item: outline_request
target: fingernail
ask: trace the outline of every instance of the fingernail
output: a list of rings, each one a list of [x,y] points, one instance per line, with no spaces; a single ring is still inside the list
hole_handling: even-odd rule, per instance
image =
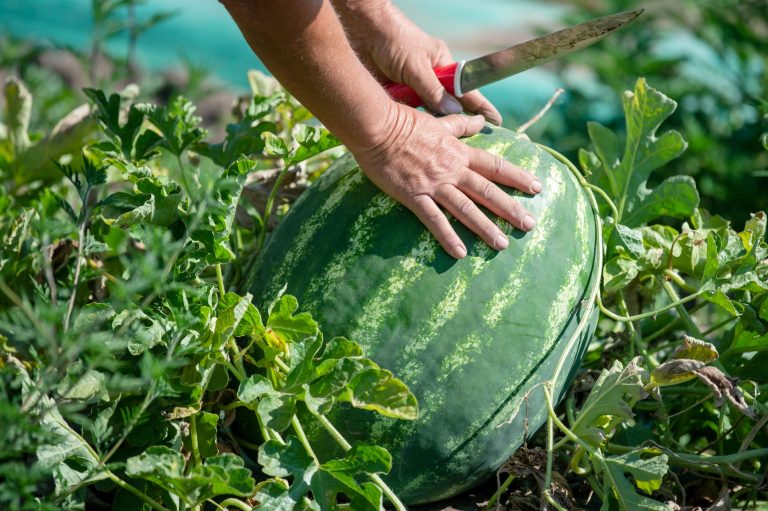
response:
[[[495,112],[483,110],[482,114],[487,121],[497,126],[501,126],[502,120],[501,118],[497,116]]]
[[[537,179],[535,179],[532,183],[530,188],[531,188],[532,193],[539,193],[542,189],[542,182]]]
[[[532,230],[535,226],[536,222],[532,216],[528,215],[526,215],[522,222],[524,230],[528,231]]]
[[[456,245],[453,250],[454,256],[457,258],[462,258],[466,256],[467,255],[466,248],[462,245]]]
[[[505,235],[501,234],[495,238],[495,239],[493,244],[495,249],[500,250],[506,249],[509,243],[508,239]]]
[[[447,95],[441,100],[440,107],[444,114],[458,114],[463,112],[463,107],[453,96]]]

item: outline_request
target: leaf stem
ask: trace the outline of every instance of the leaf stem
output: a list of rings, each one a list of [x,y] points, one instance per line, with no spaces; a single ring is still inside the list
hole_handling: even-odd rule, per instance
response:
[[[261,231],[258,239],[256,253],[259,253],[263,247],[275,199],[286,175],[289,169],[289,165],[284,165],[284,166],[278,175],[266,202]]]
[[[190,441],[192,453],[193,466],[197,467],[201,466],[202,462],[199,449],[199,445],[197,431],[196,414],[192,414],[190,417]]]
[[[668,280],[662,279],[662,286],[671,300],[675,303],[675,307],[686,325],[697,338],[702,339],[703,337],[701,330],[698,327],[693,321],[687,310],[683,306],[684,301],[681,301],[677,293]]]
[[[244,511],[252,511],[253,507],[238,499],[233,497],[234,498],[228,498],[221,502],[219,506],[224,509],[230,506],[236,507]]]
[[[603,189],[598,186],[586,182],[581,184],[582,185],[599,194],[603,198],[610,208],[614,219],[618,218],[618,211],[614,203]]]
[[[120,478],[109,470],[106,470],[106,476],[121,488],[131,493],[148,505],[157,511],[168,511],[168,509],[130,484]]]
[[[504,482],[500,485],[496,491],[491,497],[488,502],[486,506],[486,511],[491,511],[496,508],[496,504],[503,494],[511,484],[514,481],[515,477],[513,474],[508,474],[508,476]]]
[[[631,316],[622,316],[611,311],[606,308],[598,296],[598,306],[603,314],[612,319],[622,322],[636,321],[649,318],[656,316],[662,312],[675,308],[698,298],[705,290],[700,289],[700,290],[676,301],[652,311],[647,312]]]
[[[294,414],[291,419],[291,424],[293,428],[296,433],[299,440],[304,447],[307,452],[314,461],[319,465],[320,463],[311,445],[297,416]]]
[[[76,257],[75,269],[71,295],[68,304],[63,326],[63,331],[67,331],[77,295],[77,288],[79,284],[85,242],[86,226],[86,221],[85,218],[79,228],[78,237],[79,242]],[[87,208],[87,206],[84,202],[83,208]]]
[[[218,288],[221,296],[223,297],[226,293],[223,278],[223,276],[220,263],[217,263],[215,266]]]
[[[724,474],[754,483],[760,482],[760,477],[752,474],[745,473],[735,469],[731,465],[739,462],[768,456],[768,448],[763,448],[739,452],[727,455],[720,455],[706,456],[674,452],[669,449],[654,443],[655,446],[661,449],[663,453],[667,455],[671,463],[677,466],[709,472],[713,472],[714,465],[719,466],[714,472],[720,475]],[[626,446],[608,443],[605,451],[618,454],[623,454],[637,449],[637,447]]]

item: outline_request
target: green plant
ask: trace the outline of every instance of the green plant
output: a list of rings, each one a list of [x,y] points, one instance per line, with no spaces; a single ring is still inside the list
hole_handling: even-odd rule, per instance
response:
[[[248,230],[234,220],[247,174],[285,160],[295,171],[326,163],[317,155],[338,143],[324,131],[301,123],[309,119],[295,101],[280,90],[268,97],[254,97],[242,122],[232,125],[222,145],[209,145],[190,101],[180,97],[165,107],[88,89],[101,135],[80,140],[76,157],[52,162],[59,176],[29,176],[22,158],[30,144],[27,129],[32,97],[18,80],[8,84],[8,128],[0,136],[0,143],[8,149],[0,174],[3,184],[0,223],[0,327],[3,448],[0,467],[4,480],[0,501],[5,509],[82,509],[83,505],[129,509],[200,509],[204,506],[250,508],[257,504],[333,509],[339,495],[346,495],[358,509],[379,510],[383,494],[401,506],[378,475],[389,471],[390,457],[382,448],[337,438],[349,452],[338,459],[318,462],[305,436],[298,410],[310,408],[312,420],[335,432],[325,415],[340,401],[403,419],[415,417],[416,401],[402,382],[363,356],[356,342],[339,338],[325,339],[308,313],[296,314],[297,300],[286,294],[261,313],[251,304],[251,296],[228,292],[226,275],[237,275],[234,251],[261,246],[261,223]],[[258,462],[245,456],[229,425],[236,415],[251,414],[262,436]],[[331,383],[334,390],[323,399],[308,399],[310,390]],[[304,477],[289,487],[284,477],[300,468]],[[256,483],[253,471],[271,476]],[[277,205],[274,192],[266,214]]]
[[[656,133],[675,108],[676,103],[640,80],[623,98],[627,126],[624,141],[599,123],[588,125],[593,149],[580,151],[583,184],[600,202],[605,258],[598,304],[603,315],[598,332],[599,341],[587,358],[586,368],[613,360],[600,374],[584,398],[573,393],[566,401],[565,418],[556,412],[551,390],[547,387],[549,418],[547,471],[541,485],[542,499],[558,509],[565,509],[569,500],[555,498],[558,486],[553,475],[555,450],[568,450],[568,469],[586,480],[605,510],[668,509],[662,500],[699,498],[695,485],[712,476],[721,483],[720,498],[748,503],[759,498],[760,468],[768,453],[764,431],[766,406],[759,397],[766,380],[760,369],[760,354],[767,348],[768,246],[765,239],[766,214],[754,213],[739,233],[725,220],[697,208],[698,198],[693,179],[671,177],[651,189],[647,186],[653,172],[679,155],[687,146],[678,132]],[[681,490],[663,486],[664,477],[673,466],[680,471],[674,480]],[[689,219],[679,230],[659,222],[670,217]],[[728,481],[738,481],[746,486],[734,490]],[[554,430],[559,429],[565,436],[555,443]],[[651,396],[658,402],[646,407],[643,402]],[[490,509],[499,499],[499,492],[491,500]],[[516,477],[511,474],[504,488]],[[582,175],[573,165],[574,175]]]

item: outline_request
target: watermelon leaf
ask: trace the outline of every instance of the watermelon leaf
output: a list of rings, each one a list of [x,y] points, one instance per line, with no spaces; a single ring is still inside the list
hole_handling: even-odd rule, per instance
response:
[[[296,342],[302,339],[316,335],[319,331],[317,323],[312,318],[310,314],[305,312],[294,314],[298,308],[298,302],[296,298],[290,295],[283,295],[270,307],[270,311],[266,326],[273,331],[285,342]]]
[[[126,463],[126,474],[131,477],[145,479],[177,495],[189,506],[195,506],[218,495],[250,496],[254,490],[254,480],[249,469],[245,468],[243,460],[238,456],[228,453],[207,458],[202,466],[195,466],[186,475],[184,471],[185,463],[182,454],[164,446],[152,446],[140,455],[129,458]]]
[[[635,450],[621,456],[609,456],[593,464],[602,468],[604,487],[612,489],[612,496],[604,495],[602,510],[619,509],[623,511],[651,510],[665,511],[669,508],[665,504],[638,494],[630,481],[625,474],[629,473],[635,481],[635,486],[649,494],[660,488],[663,477],[668,470],[667,455],[660,454],[647,459],[641,459],[642,450]]]
[[[633,227],[637,227],[664,216],[682,218],[692,215],[700,201],[694,180],[687,176],[677,176],[666,179],[653,189],[647,188],[647,182],[654,171],[679,156],[688,145],[677,131],[668,131],[657,137],[658,128],[675,110],[677,103],[648,85],[641,77],[636,83],[634,92],[625,92],[623,103],[626,121],[626,136],[623,151],[618,137],[606,127],[594,122],[589,123],[588,128],[595,152],[581,151],[580,161],[591,182],[606,191],[618,209],[618,218],[614,219],[615,223]],[[607,215],[610,211],[604,205],[603,214]]]
[[[331,460],[321,464],[310,456],[295,437],[289,437],[285,445],[273,440],[264,443],[259,450],[258,460],[265,473],[274,477],[294,477],[289,489],[282,485],[273,484],[269,486],[270,498],[282,504],[301,503],[310,490],[320,510],[337,509],[337,494],[344,494],[349,500],[351,509],[367,511],[378,511],[382,504],[382,491],[370,482],[358,483],[357,477],[378,473],[387,473],[391,467],[391,456],[382,448],[365,444],[356,444],[347,452],[343,458]],[[294,507],[286,507],[283,509],[294,509]]]
[[[623,421],[631,421],[633,417],[632,407],[636,401],[642,399],[648,395],[644,388],[644,383],[648,378],[647,372],[641,367],[641,357],[635,357],[625,367],[618,361],[614,361],[613,365],[608,369],[603,370],[583,405],[576,415],[571,430],[583,440],[593,446],[599,446],[612,435],[616,427]]]

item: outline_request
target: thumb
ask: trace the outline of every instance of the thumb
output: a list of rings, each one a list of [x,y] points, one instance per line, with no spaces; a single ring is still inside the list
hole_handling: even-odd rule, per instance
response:
[[[417,68],[413,67],[403,76],[404,82],[414,90],[424,102],[429,109],[436,113],[446,115],[455,114],[459,114],[463,112],[463,108],[460,102],[445,89],[429,65],[425,64]]]
[[[483,115],[468,116],[456,114],[438,118],[438,122],[442,123],[452,135],[458,138],[474,135],[480,131],[484,126],[485,121]]]

